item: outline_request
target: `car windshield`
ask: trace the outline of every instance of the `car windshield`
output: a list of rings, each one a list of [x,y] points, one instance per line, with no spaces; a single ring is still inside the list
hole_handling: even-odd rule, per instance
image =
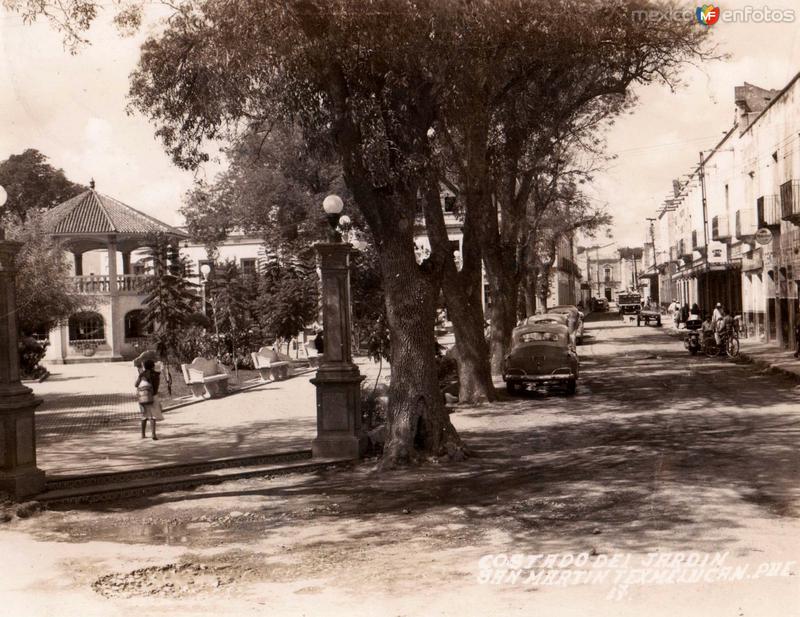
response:
[[[520,340],[525,343],[547,341],[556,342],[559,340],[559,336],[557,333],[549,332],[529,332],[521,334]]]
[[[619,303],[624,304],[636,304],[640,303],[640,295],[619,295]]]

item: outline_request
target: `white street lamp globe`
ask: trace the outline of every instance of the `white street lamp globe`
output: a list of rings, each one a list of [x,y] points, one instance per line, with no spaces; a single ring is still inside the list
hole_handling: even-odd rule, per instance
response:
[[[0,186],[0,208],[2,208],[5,204],[7,200],[8,195],[6,190],[5,190],[3,186]]]
[[[344,215],[339,218],[339,225],[342,227],[347,227],[351,225],[351,220],[349,216],[345,215]]]
[[[207,279],[211,271],[211,268],[209,264],[202,264],[200,268],[200,271],[202,275],[204,280],[208,280]]]
[[[323,208],[326,214],[333,215],[341,213],[344,205],[342,199],[337,195],[333,194],[326,197],[323,201]]]

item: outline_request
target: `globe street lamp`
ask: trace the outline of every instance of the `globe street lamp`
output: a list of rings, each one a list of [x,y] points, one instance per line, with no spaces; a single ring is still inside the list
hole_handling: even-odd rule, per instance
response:
[[[203,314],[207,315],[206,288],[208,277],[211,271],[210,264],[205,263],[200,266],[200,272],[202,276],[201,283],[202,306]]]
[[[316,375],[311,381],[317,388],[317,435],[312,444],[313,456],[319,458],[359,458],[365,449],[366,439],[361,430],[360,386],[363,378],[352,359],[351,343],[352,337],[350,292],[350,257],[353,247],[342,242],[340,228],[349,231],[351,221],[346,215],[340,217],[344,204],[337,195],[328,195],[322,205],[332,230],[329,242],[315,244],[320,266],[322,318],[324,342],[324,350]]]
[[[0,224],[0,340],[4,341],[3,349],[0,349],[0,436],[0,490],[18,498],[37,494],[44,489],[45,475],[36,465],[35,428],[34,410],[42,401],[33,396],[31,389],[23,386],[20,380],[18,343],[15,258],[21,247],[20,243],[5,240],[4,231]],[[0,208],[6,204],[7,192],[0,186]]]
[[[207,281],[212,269],[208,263],[203,263],[200,268],[200,271],[203,278],[202,283],[202,294],[203,312],[207,317],[206,291]],[[212,293],[210,300],[213,316],[216,343],[217,359],[219,361],[221,360],[219,330],[216,306],[213,294]]]
[[[330,238],[330,242],[341,242],[341,235],[338,230],[339,218],[344,206],[342,199],[338,195],[332,194],[326,197],[323,201],[323,209],[328,219],[329,224],[331,228]]]

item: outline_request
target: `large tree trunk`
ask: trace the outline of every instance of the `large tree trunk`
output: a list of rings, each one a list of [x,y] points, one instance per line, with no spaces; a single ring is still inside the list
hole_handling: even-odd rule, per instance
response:
[[[391,467],[416,461],[423,455],[441,456],[446,455],[458,460],[464,456],[463,445],[449,419],[438,384],[434,329],[436,308],[435,301],[438,288],[416,262],[411,232],[400,229],[381,240],[380,259],[383,276],[388,325],[391,332],[391,380],[389,392],[389,412],[387,420],[387,436],[382,467]]]
[[[449,419],[439,387],[436,359],[435,318],[435,300],[441,285],[441,264],[429,263],[417,265],[413,237],[418,187],[398,181],[394,184],[376,186],[362,156],[368,151],[361,130],[348,110],[348,86],[341,68],[332,63],[329,75],[329,88],[333,103],[335,123],[333,131],[342,162],[345,179],[375,239],[381,268],[391,345],[391,375],[384,454],[381,467],[390,467],[411,463],[425,456],[447,456],[456,460],[465,457],[465,448]],[[405,144],[410,152],[416,152],[417,143],[427,140],[426,134],[433,120],[435,107],[422,89],[409,87],[415,95],[419,116],[416,125],[403,127],[403,134],[393,136],[397,144]]]
[[[449,244],[439,196],[438,184],[432,181],[428,187],[425,206],[426,230],[431,244],[433,255],[440,255],[443,268],[442,286],[449,316],[453,324],[456,344],[455,355],[458,363],[459,381],[459,402],[474,404],[497,399],[492,381],[489,360],[489,349],[484,333],[484,318],[481,299],[482,281],[480,250],[474,228],[474,215],[467,212],[463,230],[464,235],[462,245],[463,265],[461,271],[457,270]]]
[[[525,276],[524,288],[525,308],[526,316],[530,316],[536,314],[537,304],[535,289],[536,285],[535,283],[536,274],[531,272],[529,268]]]
[[[546,311],[548,305],[548,301],[550,289],[551,266],[548,264],[544,264],[539,267],[539,275],[537,278],[537,294],[539,306]]]
[[[501,374],[503,361],[510,345],[511,335],[516,323],[518,278],[514,272],[510,272],[496,266],[490,266],[487,260],[487,272],[490,283],[490,290],[492,302],[490,311],[491,319],[491,369],[493,374]]]

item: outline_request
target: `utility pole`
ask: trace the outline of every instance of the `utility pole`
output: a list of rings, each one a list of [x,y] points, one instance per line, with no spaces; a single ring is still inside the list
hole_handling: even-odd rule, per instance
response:
[[[709,240],[708,236],[707,203],[704,167],[703,151],[699,152],[699,164],[698,171],[701,189],[702,208],[703,216],[703,237],[706,250],[705,271],[708,271],[708,246]],[[708,279],[703,284],[703,304],[707,310],[710,305]]]
[[[651,242],[653,257],[653,263],[654,271],[656,268],[657,260],[655,243],[654,236],[654,223],[656,219],[651,217],[645,219],[650,222],[649,230]]]
[[[593,247],[595,250],[595,282],[597,286],[597,292],[596,298],[599,298],[600,294],[600,283],[599,264],[598,257],[599,253],[598,248],[598,244]]]

